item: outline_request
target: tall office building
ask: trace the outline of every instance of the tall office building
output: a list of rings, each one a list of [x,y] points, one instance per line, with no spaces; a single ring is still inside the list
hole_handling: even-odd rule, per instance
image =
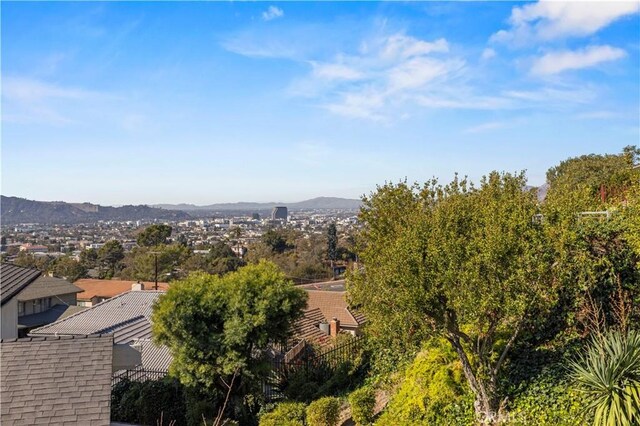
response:
[[[287,207],[283,206],[278,206],[273,208],[271,217],[272,215],[272,220],[282,220],[286,221],[288,216],[288,211]]]

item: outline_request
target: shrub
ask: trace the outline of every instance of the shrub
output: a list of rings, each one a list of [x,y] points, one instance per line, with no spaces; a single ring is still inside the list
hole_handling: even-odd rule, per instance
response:
[[[335,426],[338,421],[340,413],[341,403],[339,399],[334,397],[324,397],[313,402],[306,408],[306,418],[309,426]]]
[[[574,379],[586,399],[585,413],[593,417],[593,425],[622,426],[640,424],[640,333],[633,331],[624,334],[619,331],[611,331],[603,336],[594,338],[591,344],[579,358],[571,363]]]
[[[351,409],[352,418],[357,426],[362,426],[371,424],[373,421],[375,404],[376,400],[375,395],[375,390],[370,387],[363,387],[356,390],[349,395],[348,399]]]
[[[393,426],[400,424],[423,425],[441,424],[454,425],[466,425],[474,423],[473,398],[467,387],[461,365],[452,349],[445,342],[434,340],[425,348],[405,370],[403,380],[396,393],[392,398],[387,408],[376,424]]]
[[[260,419],[259,426],[305,426],[305,404],[297,402],[284,402],[277,405],[274,410],[263,415]]]

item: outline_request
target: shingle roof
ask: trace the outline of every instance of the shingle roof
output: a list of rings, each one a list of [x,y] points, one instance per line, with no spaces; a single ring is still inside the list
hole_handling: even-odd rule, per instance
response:
[[[356,317],[352,311],[348,306],[345,296],[346,292],[336,291],[312,290],[305,288],[308,294],[307,308],[310,310],[318,308],[323,314],[328,322],[333,318],[337,318],[343,326],[357,327],[364,322],[364,316],[360,315]]]
[[[292,341],[297,342],[303,339],[310,343],[317,343],[321,345],[331,341],[330,336],[319,329],[318,325],[322,322],[326,321],[323,314],[319,308],[304,311],[303,317],[294,323]]]
[[[61,425],[109,425],[110,417],[111,374],[112,370],[113,340],[111,336],[92,336],[88,338],[33,338],[4,340],[0,342],[2,361],[0,368],[2,379],[0,386],[0,423],[10,425],[56,424]]]
[[[0,263],[0,305],[3,305],[10,300],[17,294],[41,275],[41,272],[35,269],[21,267],[7,263]]]
[[[18,317],[18,328],[30,328],[52,323],[60,319],[62,319],[72,314],[82,311],[87,308],[78,306],[56,305],[43,312]]]
[[[95,305],[80,312],[58,321],[31,331],[30,335],[36,336],[43,335],[86,335],[100,333],[115,333],[126,327],[130,327],[143,316],[147,321],[151,317],[153,304],[163,292],[159,291],[129,291]]]
[[[24,301],[56,296],[73,293],[78,293],[83,291],[82,289],[61,278],[45,276],[40,276],[15,297],[20,301]]]
[[[133,285],[137,281],[113,280],[87,279],[82,279],[75,281],[75,285],[82,289],[82,292],[77,295],[78,300],[89,300],[96,296],[104,298],[109,298],[131,290]],[[154,290],[155,282],[143,282],[145,290]],[[165,291],[168,289],[169,285],[163,282],[158,282],[158,289]]]

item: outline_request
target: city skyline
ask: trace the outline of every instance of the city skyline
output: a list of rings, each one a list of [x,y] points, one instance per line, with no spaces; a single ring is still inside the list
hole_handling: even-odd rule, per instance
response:
[[[530,185],[542,186],[547,169],[570,157],[593,153],[617,153],[640,139],[640,25],[637,2],[593,3],[587,9],[576,3],[265,3],[2,3],[2,194],[42,201],[92,202],[101,205],[260,202],[293,202],[322,196],[356,198],[375,190],[376,185],[404,180],[423,182],[435,176],[445,183],[457,172],[475,181],[492,170],[515,172],[526,169]]]

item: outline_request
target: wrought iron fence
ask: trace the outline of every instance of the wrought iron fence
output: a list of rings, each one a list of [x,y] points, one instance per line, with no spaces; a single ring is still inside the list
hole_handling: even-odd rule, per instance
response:
[[[162,378],[168,375],[168,371],[156,370],[133,369],[129,370],[124,370],[116,372],[112,376],[112,387],[118,384],[121,380],[126,380],[138,382],[143,382],[151,380],[157,380]]]
[[[295,357],[284,356],[271,361],[271,372],[267,380],[263,386],[265,397],[270,401],[276,400],[283,397],[282,391],[291,375],[297,373],[301,372],[308,375],[313,374],[329,374],[334,373],[339,366],[349,361],[353,361],[364,347],[364,337],[360,336],[349,340],[336,346],[323,350],[316,350],[310,345],[306,345],[301,349],[297,347]]]

